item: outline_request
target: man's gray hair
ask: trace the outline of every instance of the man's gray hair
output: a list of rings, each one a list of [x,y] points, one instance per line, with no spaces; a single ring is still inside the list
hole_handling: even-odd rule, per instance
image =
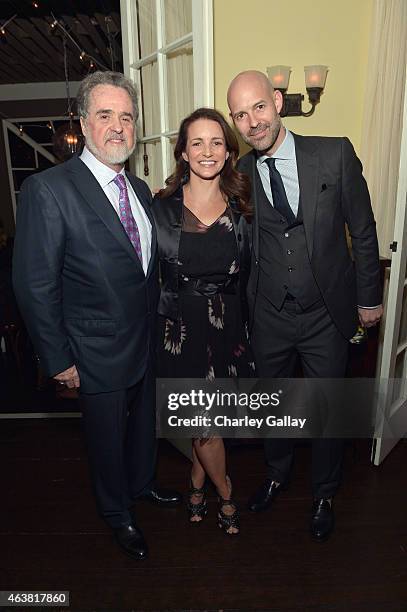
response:
[[[89,111],[89,100],[91,91],[99,85],[110,85],[122,88],[128,93],[132,101],[133,107],[134,120],[137,120],[138,116],[137,93],[136,89],[132,81],[123,74],[118,72],[108,71],[97,71],[90,74],[82,80],[76,97],[77,105],[78,115],[84,119],[86,119]]]

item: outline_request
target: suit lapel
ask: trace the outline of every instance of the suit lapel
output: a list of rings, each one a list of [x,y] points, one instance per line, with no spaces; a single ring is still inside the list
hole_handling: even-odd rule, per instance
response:
[[[70,160],[68,168],[72,175],[72,181],[79,194],[83,197],[92,210],[96,213],[118,242],[125,250],[134,262],[142,269],[141,263],[121,223],[119,218],[109,200],[93,174],[79,158],[75,157]]]
[[[313,146],[309,147],[306,137],[300,137],[294,134],[297,166],[301,205],[305,232],[310,260],[312,258],[315,224],[315,215],[316,211],[318,194],[319,160],[316,149]]]

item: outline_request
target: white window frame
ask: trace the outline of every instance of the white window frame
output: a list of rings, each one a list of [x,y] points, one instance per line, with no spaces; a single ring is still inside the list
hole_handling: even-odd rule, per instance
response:
[[[13,170],[25,170],[34,172],[38,170],[38,153],[54,164],[59,163],[55,156],[25,133],[21,133],[17,125],[29,124],[43,122],[49,122],[67,120],[67,117],[53,116],[51,117],[39,117],[17,118],[3,119],[2,122],[9,183],[14,219],[16,221],[17,198],[19,191],[15,190]],[[9,131],[13,133],[33,148],[35,160],[35,167],[23,168],[17,167],[13,167],[11,159],[11,155],[9,137]]]
[[[136,4],[134,0],[121,0],[122,43],[124,72],[137,86],[140,93],[140,69],[153,61],[157,62],[159,92],[160,120],[160,133],[139,137],[138,144],[161,142],[162,177],[167,177],[172,171],[173,162],[169,140],[177,135],[177,130],[170,130],[168,122],[168,90],[166,74],[166,55],[192,42],[193,55],[194,109],[203,106],[213,107],[214,101],[213,37],[213,0],[190,0],[192,4],[192,31],[169,44],[164,45],[164,32],[165,0],[150,0],[155,6],[157,18],[157,50],[145,57],[139,59],[137,36],[138,30]],[[131,160],[131,166],[140,177],[148,181],[143,175],[143,162],[142,155],[136,155],[135,160]],[[140,115],[137,126],[138,134],[142,134],[142,105],[140,105]]]

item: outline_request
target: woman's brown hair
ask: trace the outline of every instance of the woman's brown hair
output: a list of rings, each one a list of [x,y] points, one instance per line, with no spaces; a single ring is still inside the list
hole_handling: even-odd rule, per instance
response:
[[[191,124],[200,119],[205,119],[214,121],[220,125],[225,139],[226,150],[230,153],[220,174],[220,190],[226,199],[236,202],[241,212],[249,218],[252,214],[252,209],[250,203],[250,195],[251,189],[250,182],[247,176],[237,171],[235,167],[239,154],[239,147],[237,139],[233,131],[222,114],[217,110],[203,107],[196,110],[184,119],[181,123],[176,144],[174,150],[174,156],[176,163],[175,170],[165,181],[166,187],[158,193],[158,197],[162,198],[170,196],[182,186],[188,182],[190,173],[189,163],[183,159],[182,154],[186,149],[188,137],[188,129]]]

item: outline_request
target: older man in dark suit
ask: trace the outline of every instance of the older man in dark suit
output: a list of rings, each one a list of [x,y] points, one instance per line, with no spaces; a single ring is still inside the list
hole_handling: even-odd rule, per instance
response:
[[[349,339],[354,335],[359,320],[366,327],[376,325],[382,314],[378,251],[375,224],[366,183],[362,175],[362,167],[348,138],[300,137],[288,131],[281,123],[282,93],[273,89],[265,74],[255,71],[245,71],[234,78],[228,90],[228,102],[232,119],[241,136],[253,149],[239,161],[239,169],[251,178],[254,209],[252,270],[248,290],[252,324],[251,335],[259,376],[267,378],[284,378],[293,376],[296,360],[299,356],[305,377],[343,378],[346,370]],[[314,499],[311,522],[311,534],[315,540],[325,540],[330,534],[334,526],[332,499],[340,483],[343,444],[341,440],[317,439],[312,442],[312,486]],[[260,511],[269,507],[287,480],[293,457],[293,440],[273,439],[264,441],[268,470],[266,479],[249,501],[251,511]],[[348,249],[345,226],[349,229],[352,242],[353,263]]]
[[[177,503],[180,499],[177,493],[158,489],[154,483],[155,450],[154,389],[155,316],[159,290],[158,282],[155,229],[150,210],[151,193],[143,181],[125,172],[123,165],[135,147],[136,94],[132,83],[121,74],[112,72],[96,72],[83,80],[78,95],[78,110],[86,145],[81,155],[65,163],[30,177],[23,185],[18,208],[14,263],[14,287],[22,313],[45,373],[68,387],[79,387],[93,484],[100,513],[111,527],[121,548],[135,559],[147,557],[147,545],[130,512],[130,505],[142,495],[159,504]]]

